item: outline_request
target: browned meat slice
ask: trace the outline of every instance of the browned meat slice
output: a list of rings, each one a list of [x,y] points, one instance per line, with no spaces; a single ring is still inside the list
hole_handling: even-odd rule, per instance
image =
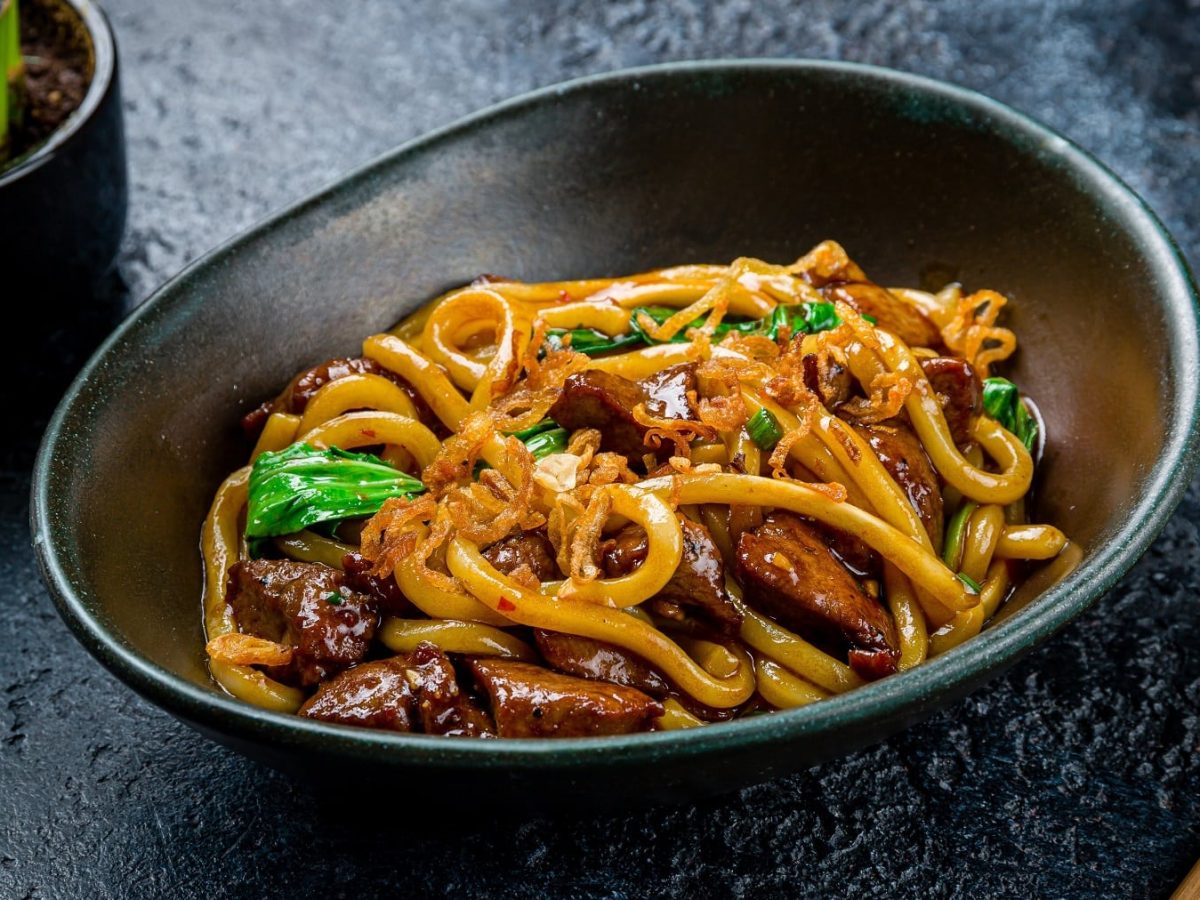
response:
[[[445,653],[431,643],[423,642],[409,656],[410,666],[407,673],[408,682],[417,699],[417,708],[422,730],[429,734],[477,737],[494,735],[495,731],[487,714],[469,697],[460,690],[454,668]]]
[[[638,382],[648,397],[648,408],[654,415],[675,419],[696,419],[696,410],[687,393],[697,391],[697,365],[693,363],[685,363],[668,367]]]
[[[416,699],[406,677],[410,667],[403,656],[358,665],[321,684],[314,695],[301,706],[299,714],[305,717],[339,724],[404,732],[416,731],[417,720]]]
[[[347,586],[343,573],[323,564],[278,560],[240,561],[230,568],[226,598],[242,631],[286,644],[295,650],[290,666],[272,669],[270,674],[282,680],[303,685],[315,684],[360,661],[365,657],[379,621],[379,616],[369,598]]]
[[[809,353],[802,358],[803,376],[805,384],[827,408],[831,409],[849,399],[853,386],[853,380],[848,368],[833,360],[829,361],[823,372],[817,354]]]
[[[891,618],[879,603],[865,594],[847,570],[840,564],[815,528],[790,513],[775,512],[768,516],[761,526],[740,536],[736,552],[736,577],[742,586],[748,603],[800,634],[822,638],[839,638],[850,644],[849,663],[863,677],[874,678],[894,672],[899,655],[896,634]]]
[[[654,719],[662,714],[662,706],[650,697],[634,688],[566,676],[531,664],[492,658],[475,658],[470,664],[478,685],[489,695],[498,733],[502,737],[578,737],[623,734],[647,730]]]
[[[725,590],[724,562],[716,545],[706,527],[681,516],[683,548],[680,564],[667,584],[648,602],[653,610],[670,618],[679,618],[681,607],[692,610],[723,633],[734,634],[741,623],[741,617]],[[629,524],[601,544],[601,564],[608,578],[618,577],[633,571],[646,557],[649,548],[645,532],[640,526]]]
[[[835,556],[856,576],[862,578],[878,578],[881,574],[880,569],[881,561],[879,556],[867,543],[847,532],[817,521],[812,521]]]
[[[902,490],[918,513],[935,548],[940,546],[943,526],[943,500],[937,476],[920,442],[909,426],[894,418],[886,424],[854,426],[861,436],[865,438],[889,474]]]
[[[861,314],[873,317],[881,328],[893,334],[911,346],[936,347],[941,345],[941,333],[925,314],[878,285],[870,282],[849,281],[827,285],[821,292],[831,302],[842,301],[847,303]]]
[[[488,546],[482,551],[482,555],[499,571],[505,574],[510,574],[523,565],[527,565],[539,581],[546,582],[561,578],[555,561],[554,547],[542,531],[526,531],[502,539]]]
[[[357,552],[344,554],[342,562],[345,582],[351,588],[370,597],[382,613],[395,616],[407,616],[413,614],[414,608],[393,577],[382,578],[369,574],[373,564]]]
[[[334,358],[298,373],[277,397],[262,404],[243,417],[242,428],[249,437],[255,437],[269,416],[276,411],[299,415],[303,413],[309,400],[321,388],[330,382],[350,375],[363,373],[380,375],[394,382],[404,390],[413,402],[420,420],[441,436],[448,433],[417,391],[404,379],[370,359],[362,358]]]
[[[566,674],[635,688],[651,695],[662,697],[670,687],[665,679],[642,658],[622,648],[590,638],[538,629],[534,633],[538,649],[551,667]]]
[[[951,357],[939,357],[921,360],[922,369],[938,397],[954,440],[960,447],[971,441],[971,430],[974,420],[982,412],[982,384],[973,367],[964,360]]]
[[[433,644],[422,643],[410,654],[358,665],[321,684],[317,691],[299,710],[299,715],[334,723],[407,732],[412,731],[454,736],[493,736],[494,730],[486,713],[459,689],[454,669],[447,656]]]
[[[644,443],[647,427],[637,422],[633,415],[634,407],[644,403],[649,414],[660,418],[695,419],[695,412],[686,395],[687,390],[695,390],[695,367],[690,365],[669,367],[643,383],[634,382],[617,375],[598,370],[589,370],[570,376],[564,384],[561,395],[548,414],[569,432],[584,428],[595,428],[601,431],[601,450],[622,453],[633,463],[639,463],[646,453],[655,452],[659,459],[665,461],[673,452],[673,444],[667,440],[656,452]]]

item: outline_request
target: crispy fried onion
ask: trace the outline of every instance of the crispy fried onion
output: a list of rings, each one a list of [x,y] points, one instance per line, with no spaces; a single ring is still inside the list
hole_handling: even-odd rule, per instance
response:
[[[362,530],[360,551],[364,558],[373,563],[371,573],[378,577],[390,577],[400,563],[415,552],[418,541],[418,525],[434,518],[437,513],[437,504],[433,496],[427,494],[411,499],[394,497],[386,500],[381,508],[367,523]]]
[[[644,438],[645,445],[653,450],[658,450],[666,439],[674,443],[676,455],[690,458],[690,441],[700,439],[707,441],[715,441],[718,435],[716,429],[704,423],[691,420],[666,418],[656,416],[649,412],[645,403],[638,403],[632,410],[633,419],[639,424],[648,429]]]
[[[777,402],[788,408],[810,409],[821,404],[820,398],[809,389],[804,379],[804,353],[803,336],[797,335],[791,339],[782,353],[775,367],[775,374],[763,384],[765,393]]]
[[[765,335],[749,335],[731,330],[720,342],[718,346],[745,357],[756,363],[772,363],[779,358],[780,350],[778,343]],[[754,372],[761,371],[764,366],[750,366]]]
[[[565,571],[572,580],[578,582],[595,581],[602,574],[599,565],[600,553],[599,544],[603,528],[611,511],[611,496],[608,490],[596,490],[587,505],[572,523]]]
[[[852,398],[839,408],[862,424],[875,424],[897,416],[913,387],[912,381],[895,372],[888,371],[876,375],[869,386],[869,396],[865,398]]]
[[[207,654],[213,661],[236,665],[284,666],[290,663],[293,657],[294,649],[273,641],[252,635],[234,632],[215,637],[206,644]]]
[[[828,240],[819,244],[787,268],[793,273],[801,277],[806,281],[819,287],[834,281],[867,281],[867,276],[863,271],[848,255],[843,247],[835,241]]]
[[[498,470],[489,468],[481,471],[476,482],[456,486],[447,492],[444,499],[444,506],[458,534],[470,541],[485,546],[506,536],[515,529],[530,530],[545,524],[545,516],[532,508],[535,484],[533,456],[521,441],[510,436],[504,443],[509,462],[517,471],[517,481],[514,485]]]
[[[472,413],[465,419],[459,431],[445,440],[436,456],[422,472],[422,480],[433,496],[439,499],[456,486],[471,480],[475,464],[483,447],[496,430],[488,411]]]
[[[723,278],[696,301],[675,313],[660,325],[644,312],[637,313],[637,322],[641,329],[655,341],[664,342],[669,341],[695,320],[708,312],[708,317],[701,328],[688,330],[694,341],[696,333],[709,337],[713,334],[728,309],[731,291],[736,288],[744,290],[735,280],[739,273],[736,262],[731,268],[731,274]]]
[[[493,398],[489,405],[488,412],[497,430],[508,433],[524,429],[541,421],[558,398],[564,382],[571,375],[584,370],[590,362],[587,356],[566,349],[549,351],[539,360],[548,326],[540,319],[535,322],[533,335],[523,361],[526,378],[509,387],[513,389]]]
[[[840,328],[848,329],[849,333],[866,348],[878,353],[882,350],[875,327],[860,315],[856,309],[843,301],[835,301],[835,311],[844,324]],[[845,346],[847,342],[843,336],[841,346]]]
[[[953,318],[941,331],[943,341],[953,353],[970,361],[982,379],[988,377],[991,364],[1008,358],[1016,349],[1016,336],[1011,330],[994,325],[1008,298],[992,290],[981,290],[958,300]]]
[[[746,367],[739,361],[725,357],[707,359],[697,367],[697,382],[703,396],[698,397],[695,392],[688,391],[689,399],[697,410],[700,422],[717,431],[736,431],[745,423],[749,415],[741,393],[741,377]]]
[[[668,466],[676,473],[682,475],[695,474],[693,475],[715,474],[723,471],[722,466],[716,463],[705,463],[694,465],[690,458],[677,456],[669,457]]]
[[[771,468],[773,477],[779,479],[790,480],[790,476],[786,468],[787,460],[794,446],[808,434],[810,429],[811,411],[808,415],[800,417],[798,427],[785,433],[773,449],[768,459],[768,463]]]

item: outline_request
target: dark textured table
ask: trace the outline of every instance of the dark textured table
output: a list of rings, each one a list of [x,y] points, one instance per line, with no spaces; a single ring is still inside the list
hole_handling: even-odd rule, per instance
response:
[[[695,895],[1164,896],[1200,853],[1200,545],[1200,494],[1195,486],[1150,553],[1109,596],[1039,652],[967,700],[889,742],[793,778],[689,808],[513,823],[492,821],[486,796],[462,814],[461,826],[428,825],[422,808],[393,808],[362,817],[328,805],[301,785],[210,743],[135,696],[101,669],[67,634],[36,574],[27,531],[28,471],[45,419],[73,371],[114,321],[188,261],[261,217],[396,144],[502,98],[573,76],[651,62],[702,57],[815,56],[890,65],[981,89],[1043,120],[1093,152],[1150,201],[1194,262],[1200,257],[1200,11],[1197,0],[965,2],[615,2],[289,2],[257,3],[109,0],[122,56],[132,187],[130,224],[118,270],[78,316],[55,312],[52,333],[25,335],[6,356],[16,367],[0,464],[0,579],[6,597],[0,625],[0,896],[214,896],[410,894],[639,896],[647,892]]]

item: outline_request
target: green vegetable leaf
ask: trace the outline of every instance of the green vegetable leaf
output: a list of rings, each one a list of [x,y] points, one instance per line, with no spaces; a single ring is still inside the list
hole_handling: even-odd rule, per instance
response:
[[[262,453],[255,462],[249,481],[246,538],[253,539],[291,534],[321,522],[374,515],[390,497],[412,497],[426,490],[422,483],[371,454],[347,452],[337,448],[318,450],[306,444],[297,444],[275,453]]]
[[[765,318],[739,321],[722,321],[713,332],[717,341],[732,332],[749,335],[762,335],[774,340],[779,340],[781,330],[786,329],[789,336],[799,333],[813,333],[835,328],[841,324],[833,304],[822,302],[806,302],[797,304],[779,304]],[[645,315],[659,326],[678,311],[668,307],[648,306],[631,309],[630,331],[624,335],[609,336],[591,329],[550,329],[546,336],[546,345],[551,349],[562,349],[567,343],[566,339],[569,334],[571,350],[593,356],[663,343],[648,335],[639,317]],[[671,338],[669,342],[687,342],[687,330],[702,327],[708,316],[700,316]]]
[[[775,416],[765,408],[760,408],[746,423],[747,432],[756,445],[763,450],[771,451],[783,436],[783,430]]]
[[[342,604],[344,599],[341,593],[337,592],[332,592],[325,596],[325,601],[331,605],[338,606]]]
[[[983,390],[983,405],[988,415],[995,419],[1005,428],[1020,439],[1028,451],[1032,451],[1038,436],[1038,424],[1020,397],[1018,388],[1008,379],[997,377],[984,379]]]

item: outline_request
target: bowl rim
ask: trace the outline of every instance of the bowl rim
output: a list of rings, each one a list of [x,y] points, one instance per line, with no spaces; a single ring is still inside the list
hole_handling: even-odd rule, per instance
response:
[[[679,755],[694,757],[798,741],[827,730],[854,733],[876,720],[914,719],[931,711],[938,695],[964,693],[1048,638],[1098,599],[1135,563],[1170,518],[1200,460],[1200,296],[1183,253],[1144,201],[1103,164],[1075,144],[1030,117],[976,91],[907,72],[861,64],[821,60],[733,59],[666,63],[583,77],[531,91],[467,116],[388,151],[310,195],[275,212],[189,264],[131,313],[98,348],[66,391],[46,429],[33,472],[30,515],[34,546],[43,577],[61,615],[85,647],[105,666],[142,695],[203,730],[287,749],[304,746],[354,758],[447,769],[538,769],[641,764]],[[438,736],[391,733],[328,724],[259,708],[188,680],[152,662],[119,640],[87,607],[68,578],[54,537],[57,529],[50,488],[56,448],[67,439],[64,424],[86,381],[102,366],[110,351],[159,307],[185,295],[184,286],[197,271],[218,263],[241,243],[404,158],[436,150],[438,144],[510,114],[600,87],[649,79],[762,72],[795,75],[811,71],[870,80],[968,109],[1006,133],[1021,136],[1083,181],[1088,191],[1115,205],[1158,277],[1165,314],[1176,324],[1169,333],[1172,360],[1177,360],[1173,406],[1176,413],[1144,492],[1114,536],[1066,578],[1017,615],[921,666],[813,705],[694,729],[593,738],[450,741]]]
[[[70,9],[80,20],[92,45],[94,63],[92,79],[81,103],[49,137],[30,151],[15,164],[7,168],[0,168],[0,190],[38,170],[56,156],[60,150],[75,139],[101,106],[103,99],[109,92],[116,78],[118,54],[116,40],[107,16],[99,6],[87,0],[54,0]]]

